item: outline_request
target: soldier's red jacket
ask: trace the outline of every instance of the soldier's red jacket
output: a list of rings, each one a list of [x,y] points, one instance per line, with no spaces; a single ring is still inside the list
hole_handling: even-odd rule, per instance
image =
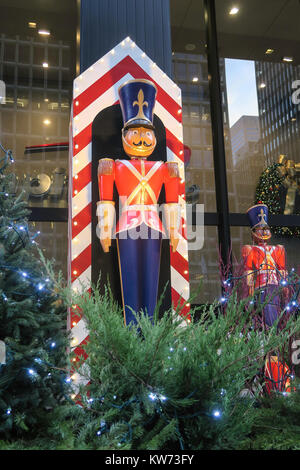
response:
[[[280,245],[275,246],[267,245],[263,246],[257,245],[245,245],[242,249],[242,255],[244,263],[244,268],[248,275],[252,273],[256,277],[255,288],[257,288],[272,284],[274,285],[278,285],[281,279],[286,278],[285,257],[285,251],[284,246]]]
[[[116,227],[116,234],[131,228],[137,227],[143,223],[159,232],[164,233],[164,228],[158,214],[157,202],[163,185],[165,186],[165,195],[167,204],[174,203],[178,203],[179,191],[179,171],[177,162],[148,161],[140,159],[122,160],[114,160],[106,158],[99,160],[98,173],[98,180],[100,201],[113,201],[113,188],[115,183],[122,206],[122,213]]]

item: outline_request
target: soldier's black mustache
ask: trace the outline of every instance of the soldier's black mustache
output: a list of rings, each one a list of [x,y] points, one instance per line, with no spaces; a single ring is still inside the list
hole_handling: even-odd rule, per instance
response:
[[[144,141],[140,140],[142,141],[140,141],[137,143],[133,142],[133,145],[138,146],[142,145],[142,144],[146,147],[151,147],[152,145],[153,144],[148,144]]]

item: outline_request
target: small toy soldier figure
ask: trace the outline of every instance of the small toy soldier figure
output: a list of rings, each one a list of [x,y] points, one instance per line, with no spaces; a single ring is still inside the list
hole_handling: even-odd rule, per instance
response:
[[[279,284],[285,281],[287,275],[285,260],[285,248],[281,245],[276,246],[267,244],[271,238],[271,233],[268,223],[268,207],[261,203],[250,208],[247,212],[252,231],[252,235],[253,245],[245,245],[242,249],[242,254],[249,295],[252,295],[257,288],[260,292],[258,301],[262,304],[266,303],[263,309],[263,322],[266,327],[271,327],[281,314],[281,303],[279,293]],[[291,391],[290,380],[290,369],[285,363],[280,361],[277,353],[275,352],[266,355],[264,371],[265,387],[266,394],[270,394],[274,391],[287,393]]]
[[[164,184],[166,198],[165,211],[165,223],[173,251],[175,251],[179,240],[178,228],[180,219],[179,188],[179,171],[177,162],[150,161],[146,159],[154,152],[156,140],[153,122],[153,113],[157,91],[155,85],[150,80],[129,80],[118,89],[124,125],[122,132],[123,148],[128,157],[120,160],[105,158],[99,160],[98,179],[100,200],[97,204],[98,225],[100,232],[100,241],[105,253],[110,249],[112,235],[117,237],[117,243],[125,324],[136,323],[134,312],[138,313],[142,310],[152,319],[156,307],[159,277],[161,244],[165,231],[159,216],[157,200]],[[113,200],[113,190],[115,184],[122,208],[120,217],[116,225],[115,234],[112,233],[115,215],[115,204]]]
[[[278,317],[281,311],[280,304],[280,298],[277,292],[280,283],[285,279],[287,275],[285,261],[285,251],[284,246],[280,245],[275,246],[267,244],[271,238],[271,232],[268,223],[268,207],[263,204],[259,204],[248,209],[247,213],[252,230],[252,235],[253,245],[245,245],[242,249],[242,254],[245,273],[247,277],[247,283],[249,295],[253,295],[255,289],[261,289],[260,298],[261,304],[268,300],[263,310],[263,319],[266,326],[270,327]]]

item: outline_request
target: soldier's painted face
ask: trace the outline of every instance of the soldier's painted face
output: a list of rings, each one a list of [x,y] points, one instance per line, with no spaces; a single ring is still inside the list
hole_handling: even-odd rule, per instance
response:
[[[271,239],[271,232],[268,226],[264,227],[258,227],[253,230],[252,234],[253,238],[256,243],[265,243],[269,240]]]
[[[156,139],[154,131],[151,129],[143,127],[137,127],[135,128],[130,128],[122,132],[123,147],[127,155],[131,157],[142,158],[146,158],[151,155],[155,148],[156,144]]]

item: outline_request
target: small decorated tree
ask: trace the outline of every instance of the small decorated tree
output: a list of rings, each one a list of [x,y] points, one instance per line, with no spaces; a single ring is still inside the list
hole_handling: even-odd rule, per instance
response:
[[[263,172],[260,177],[256,189],[254,204],[266,204],[268,207],[271,214],[284,214],[286,204],[285,199],[286,188],[284,187],[285,179],[280,169],[284,167],[282,163],[275,163],[268,166]],[[300,227],[276,227],[272,227],[272,232],[279,237],[300,237]],[[299,214],[299,210],[295,207],[293,213]]]
[[[1,146],[4,156],[0,162],[0,352],[0,436],[5,438],[21,434],[32,436],[48,426],[52,410],[63,400],[65,392],[65,370],[67,358],[66,310],[54,292],[51,281],[45,276],[42,264],[39,259],[35,238],[37,234],[32,234],[29,229],[28,218],[29,212],[23,199],[23,193],[16,197],[12,189],[13,174],[8,172],[8,167],[13,161],[12,154]]]

